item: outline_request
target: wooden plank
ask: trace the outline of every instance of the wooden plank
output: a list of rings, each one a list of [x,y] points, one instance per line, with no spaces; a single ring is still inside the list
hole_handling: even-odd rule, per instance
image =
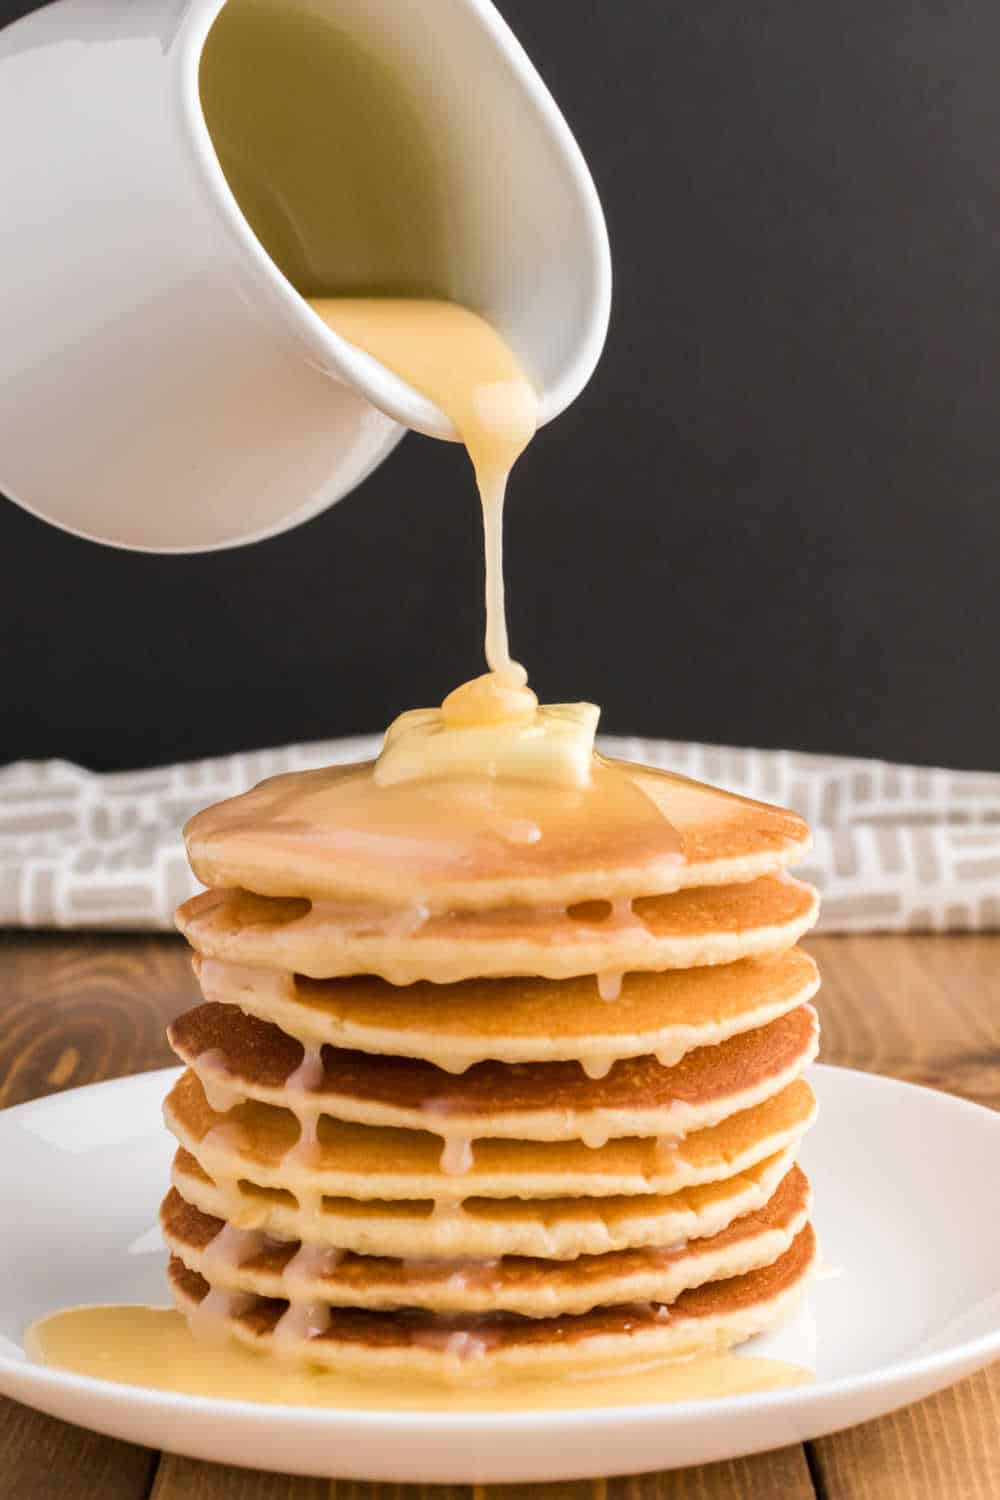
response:
[[[497,1494],[497,1487],[474,1485],[461,1486],[381,1483],[375,1484],[359,1481],[331,1480],[328,1494],[329,1500],[484,1500]],[[534,1493],[541,1500],[550,1500],[548,1490],[560,1487],[534,1486]],[[588,1484],[582,1492],[572,1494],[572,1500],[591,1500],[591,1489]]]
[[[931,1398],[882,1419],[821,1439],[809,1446],[821,1500],[995,1500],[1000,1493],[1000,1364]]]
[[[324,1481],[255,1473],[163,1455],[151,1500],[731,1500],[735,1496],[782,1496],[782,1500],[815,1500],[815,1494],[802,1447],[791,1447],[770,1454],[674,1472],[614,1479],[542,1484],[449,1486],[373,1483],[345,1480]]]
[[[815,1492],[802,1445],[797,1445],[744,1458],[662,1473],[606,1481],[606,1491],[601,1489],[594,1500],[738,1500],[795,1500],[814,1500]]]
[[[161,1458],[150,1500],[328,1500],[330,1485],[328,1480],[296,1477],[212,1464],[165,1454]]]
[[[196,1001],[197,991],[185,944],[177,937],[11,934],[0,945],[0,1108],[53,1092],[175,1062],[163,1035],[167,1021]]]
[[[83,1500],[147,1500],[155,1468],[156,1455],[142,1448],[109,1439],[39,1413],[0,1396],[0,1494],[7,1500]]]
[[[1000,937],[992,935],[958,936],[913,935],[905,936],[862,936],[814,938],[806,944],[820,965],[823,981],[818,1004],[823,1025],[821,1060],[890,1075],[950,1091],[994,1107],[1000,1107]]]

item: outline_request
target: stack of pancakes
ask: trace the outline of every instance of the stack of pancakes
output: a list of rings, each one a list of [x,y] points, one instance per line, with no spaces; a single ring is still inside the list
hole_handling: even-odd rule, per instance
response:
[[[180,908],[178,923],[194,947],[204,1002],[173,1023],[169,1039],[187,1069],[165,1102],[166,1122],[180,1144],[162,1214],[175,1299],[195,1327],[348,1373],[436,1376],[574,1373],[725,1348],[781,1320],[798,1300],[815,1258],[808,1185],[794,1157],[816,1107],[803,1073],[817,1052],[816,967],[794,944],[816,919],[816,893],[784,872],[809,844],[806,825],[794,815],[644,768],[602,764],[646,810],[631,827],[624,801],[604,823],[563,815],[546,825],[536,796],[526,819],[516,790],[481,797],[443,783],[422,788],[418,821],[410,792],[370,796],[370,766],[284,776],[198,815],[185,829],[191,865],[209,889]]]

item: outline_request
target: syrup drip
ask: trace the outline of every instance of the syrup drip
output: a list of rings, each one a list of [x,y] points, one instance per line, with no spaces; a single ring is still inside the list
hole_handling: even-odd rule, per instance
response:
[[[317,1225],[322,1222],[324,1211],[324,1194],[318,1190],[299,1189],[296,1194],[299,1211],[307,1222]]]
[[[528,680],[524,668],[510,657],[504,602],[502,521],[507,479],[513,464],[531,439],[537,426],[538,396],[509,346],[486,321],[454,303],[425,299],[322,299],[312,300],[313,310],[336,332],[371,355],[436,404],[448,416],[464,442],[475,471],[482,504],[486,560],[486,618],[485,653],[488,666],[502,684],[520,688]]]
[[[609,1128],[598,1121],[594,1122],[583,1119],[579,1126],[580,1138],[585,1145],[592,1149],[599,1149],[606,1146],[611,1137]]]
[[[237,1317],[254,1305],[256,1299],[252,1294],[213,1287],[191,1312],[189,1318],[191,1330],[195,1337],[209,1343],[224,1343],[228,1337],[227,1320]]]
[[[579,1060],[580,1066],[588,1078],[595,1080],[606,1078],[617,1058],[602,1054],[593,1054]]]
[[[211,1269],[237,1269],[260,1253],[268,1243],[268,1236],[258,1229],[245,1229],[227,1221],[211,1243],[206,1253],[206,1260]]]
[[[474,1166],[474,1158],[472,1142],[469,1137],[458,1135],[445,1137],[439,1164],[441,1172],[448,1175],[466,1175]]]
[[[247,1096],[230,1082],[226,1058],[222,1049],[208,1049],[200,1055],[195,1068],[210,1107],[215,1113],[223,1114],[246,1101]]]
[[[283,1285],[290,1302],[295,1300],[295,1294],[304,1293],[307,1297],[315,1284],[334,1272],[343,1259],[345,1252],[337,1248],[305,1243],[301,1243],[296,1253],[287,1263],[282,1274]]]
[[[283,1158],[284,1163],[291,1165],[312,1165],[317,1157],[319,1142],[319,1123],[322,1110],[316,1107],[306,1108],[303,1104],[323,1082],[324,1068],[321,1045],[303,1043],[303,1060],[286,1081],[285,1088],[287,1107],[295,1116],[300,1129],[298,1139]]]
[[[319,1301],[300,1302],[290,1302],[288,1308],[274,1327],[272,1338],[272,1347],[275,1354],[301,1357],[303,1343],[324,1333],[330,1325],[331,1313],[329,1304]]]
[[[319,1141],[318,1134],[320,1117],[318,1113],[302,1114],[297,1116],[299,1127],[299,1135],[297,1140],[282,1157],[282,1164],[286,1166],[312,1166],[316,1164],[319,1153]]]
[[[671,1068],[677,1065],[688,1049],[680,1044],[673,1048],[660,1048],[654,1054],[659,1065],[664,1068]]]
[[[442,1379],[447,1386],[465,1386],[478,1380],[474,1365],[484,1359],[492,1345],[486,1332],[478,1330],[476,1317],[463,1319],[465,1326],[456,1329],[453,1318],[441,1314],[437,1319],[432,1318],[411,1332],[410,1341],[413,1346],[443,1353]],[[487,1313],[483,1318],[485,1324],[489,1317]]]
[[[620,971],[606,971],[596,975],[598,992],[602,1001],[613,1002],[620,998],[624,977],[624,973]]]
[[[434,1200],[432,1214],[435,1219],[445,1223],[460,1219],[464,1214],[463,1200],[439,1199]]]
[[[323,1083],[324,1071],[321,1046],[317,1044],[303,1044],[304,1057],[301,1063],[287,1078],[284,1087],[286,1094],[292,1098],[317,1091]]]
[[[672,1173],[678,1165],[680,1153],[680,1139],[675,1136],[661,1136],[655,1138],[655,1160],[657,1169],[666,1173]]]

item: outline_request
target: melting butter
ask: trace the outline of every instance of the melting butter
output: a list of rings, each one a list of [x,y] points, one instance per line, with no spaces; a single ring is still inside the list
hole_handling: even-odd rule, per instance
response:
[[[70,1309],[52,1314],[29,1328],[25,1347],[33,1360],[71,1373],[144,1388],[196,1396],[325,1409],[441,1412],[532,1411],[663,1404],[746,1394],[803,1385],[814,1378],[805,1368],[780,1361],[729,1352],[679,1359],[638,1369],[613,1369],[586,1376],[511,1380],[492,1385],[450,1386],[416,1380],[364,1379],[280,1361],[230,1342],[205,1342],[194,1337],[180,1313],[167,1309],[124,1305]],[[300,1318],[311,1327],[317,1310],[309,1308]]]
[[[589,703],[540,706],[533,692],[524,686],[514,691],[492,672],[460,686],[445,699],[440,709],[416,709],[400,715],[388,728],[382,752],[375,765],[374,781],[381,786],[409,781],[451,777],[499,777],[578,787],[590,785],[599,708]]]

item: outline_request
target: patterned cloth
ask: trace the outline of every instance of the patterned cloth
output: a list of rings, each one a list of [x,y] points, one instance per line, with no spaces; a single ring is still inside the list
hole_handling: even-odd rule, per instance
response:
[[[822,931],[1000,929],[1000,775],[908,767],[867,760],[605,737],[599,743],[606,753],[675,770],[757,798],[790,806],[806,817],[814,831],[814,849],[796,873],[818,885],[823,895]],[[138,772],[94,774],[65,761],[19,762],[0,770],[0,922],[8,926],[125,929],[171,929],[173,908],[199,888],[186,863],[180,832],[184,820],[205,805],[240,792],[268,775],[372,757],[380,749],[381,737],[360,737],[274,749]]]

